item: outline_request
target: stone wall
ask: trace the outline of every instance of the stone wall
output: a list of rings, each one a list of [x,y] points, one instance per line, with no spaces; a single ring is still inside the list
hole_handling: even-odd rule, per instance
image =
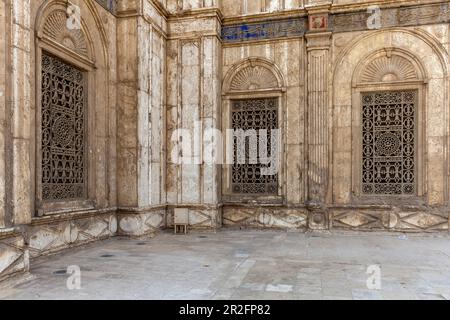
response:
[[[0,25],[2,36],[0,43],[0,112],[1,116],[0,149],[0,279],[19,273],[27,272],[30,258],[57,252],[61,250],[114,236],[117,231],[116,148],[116,18],[96,2],[80,0],[71,2],[80,8],[80,28],[69,29],[69,23],[57,17],[67,17],[67,5],[65,1],[7,1],[0,1]],[[89,107],[86,111],[89,159],[86,164],[89,174],[87,184],[88,193],[86,201],[47,205],[40,200],[39,181],[36,177],[40,148],[38,134],[41,77],[37,76],[41,66],[41,57],[43,51],[61,58],[87,71],[89,84],[87,98]]]
[[[279,218],[306,216],[304,225],[315,229],[383,230],[424,232],[449,229],[448,118],[448,57],[449,27],[450,11],[446,3],[398,7],[388,0],[381,8],[380,27],[371,31],[367,22],[372,13],[367,11],[367,5],[342,1],[333,3],[314,1],[296,6],[297,12],[280,7],[270,13],[261,1],[250,12],[247,2],[241,2],[241,6],[225,1],[222,6],[225,17],[222,30],[223,46],[223,79],[227,78],[227,72],[247,60],[267,59],[300,84],[300,93],[295,99],[293,93],[297,88],[288,89],[284,96],[291,101],[286,106],[284,154],[286,158],[283,176],[287,179],[281,192],[282,204],[269,204],[257,199],[243,206],[229,203],[224,199],[224,225],[268,227],[276,224],[264,222]],[[370,198],[359,195],[360,164],[357,145],[359,145],[358,94],[365,89],[356,87],[357,64],[362,64],[381,48],[389,49],[389,55],[399,52],[410,52],[417,66],[426,74],[420,87],[426,97],[419,107],[427,110],[420,120],[418,173],[418,197],[403,199],[396,197]],[[379,90],[407,87],[411,84],[399,81],[393,86],[378,84]],[[300,38],[300,48],[296,49],[286,44],[295,44]],[[384,28],[400,26],[390,31]],[[434,113],[444,115],[434,118]]]
[[[161,206],[165,206],[166,202],[165,175],[165,128],[166,116],[164,112],[166,97],[166,58],[167,21],[165,9],[159,6],[156,2],[148,1],[143,2],[143,7],[137,2],[120,2],[117,12],[117,21],[118,35],[117,39],[118,69],[118,126],[117,130],[118,144],[118,168],[117,172],[118,186],[119,228],[121,234],[140,235],[147,234],[146,221],[159,221],[151,224],[156,228],[164,220],[164,208],[161,214]]]
[[[29,259],[116,235],[136,237],[151,236],[161,229],[173,227],[175,208],[189,209],[190,229],[215,230],[223,226],[303,230],[314,229],[375,230],[409,232],[448,232],[450,210],[449,131],[450,5],[445,1],[383,1],[379,25],[374,28],[366,22],[373,13],[366,10],[374,1],[265,0],[261,1],[201,0],[125,0],[112,1],[73,0],[81,12],[81,32],[67,30],[67,25],[50,15],[56,11],[65,16],[68,4],[61,0],[18,1],[0,0],[0,56],[0,279],[29,270]],[[44,50],[88,71],[88,195],[85,201],[47,204],[38,197],[40,185],[37,166],[40,152],[38,133],[40,125],[40,57]],[[390,90],[395,89],[417,90],[419,95],[417,133],[417,193],[411,197],[366,197],[361,195],[360,122],[361,94],[367,90]],[[209,165],[204,159],[219,156],[208,148],[216,140],[203,134],[205,129],[214,128],[224,131],[230,124],[229,112],[231,100],[256,97],[276,98],[280,107],[280,127],[283,132],[278,192],[275,196],[237,197],[230,190],[229,165]],[[174,162],[173,156],[185,156],[183,147],[189,139],[205,141],[205,148],[190,148],[187,153],[196,164]]]
[[[217,9],[212,2],[210,8],[199,11],[193,11],[183,17],[174,17],[169,20],[169,35],[167,47],[167,143],[167,203],[174,206],[187,207],[191,209],[192,225],[202,224],[216,228],[221,225],[220,212],[218,208],[220,201],[220,172],[218,166],[203,164],[198,165],[193,163],[203,163],[202,159],[206,156],[206,149],[200,149],[190,148],[191,154],[183,155],[192,158],[192,162],[180,164],[172,158],[180,155],[181,147],[189,138],[176,132],[181,129],[187,131],[193,145],[195,140],[206,141],[201,131],[208,128],[218,128],[221,116],[220,111],[220,59],[222,52],[220,37],[221,25]],[[171,226],[172,215],[168,215],[168,222]]]
[[[19,233],[14,232],[14,230],[10,229],[2,229],[0,232],[0,281],[4,280],[8,278],[28,272],[29,268],[29,252],[24,240],[23,236]]]
[[[0,1],[0,29],[5,36],[2,36],[0,40],[0,228],[5,228],[8,219],[6,204],[6,187],[7,183],[6,176],[6,160],[5,155],[7,132],[6,122],[7,114],[6,79],[8,65],[7,58],[7,43],[9,43],[8,31],[9,29],[9,8],[5,1]]]

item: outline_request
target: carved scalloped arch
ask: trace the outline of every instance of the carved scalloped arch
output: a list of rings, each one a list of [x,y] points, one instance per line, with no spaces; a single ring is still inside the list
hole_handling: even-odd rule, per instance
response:
[[[365,67],[361,77],[361,82],[374,82],[397,81],[405,81],[416,80],[419,78],[418,73],[415,66],[407,59],[398,55],[384,55],[373,60],[368,64]]]
[[[234,66],[228,73],[224,82],[224,92],[251,91],[269,89],[278,89],[284,86],[283,80],[281,74],[276,66],[269,61],[259,58],[250,58]]]
[[[388,30],[381,30],[364,33],[352,39],[338,55],[335,60],[333,71],[333,83],[337,89],[338,87],[339,79],[342,75],[344,68],[349,71],[354,67],[358,60],[349,61],[351,65],[346,65],[348,61],[348,57],[354,52],[362,52],[373,49],[373,40],[377,38],[383,37],[386,39],[393,39],[394,36],[399,39],[413,37],[418,41],[413,42],[413,47],[423,45],[427,48],[431,49],[436,56],[439,66],[435,66],[433,69],[429,68],[430,64],[435,61],[433,60],[428,63],[426,63],[418,57],[415,58],[419,63],[422,72],[422,79],[428,79],[434,76],[432,70],[436,70],[436,76],[441,78],[449,73],[448,67],[450,58],[445,48],[433,35],[422,29],[416,29],[395,28]],[[365,49],[360,47],[362,43],[366,43]],[[399,48],[404,46],[397,45],[394,47]],[[413,52],[412,56],[416,56]]]
[[[45,21],[43,29],[43,35],[54,41],[79,54],[84,56],[88,56],[88,48],[87,41],[82,29],[68,29],[67,24],[68,18],[66,12],[62,10],[55,10],[48,15]]]
[[[401,48],[391,47],[386,47],[373,52],[372,52],[367,55],[362,57],[356,66],[352,78],[353,85],[361,84],[365,83],[402,82],[414,81],[427,79],[427,74],[420,60],[409,51]]]
[[[278,81],[276,77],[271,70],[263,66],[256,65],[258,66],[248,66],[240,71],[239,73],[234,76],[231,82],[230,89],[232,91],[236,91],[253,90],[274,88],[278,87]]]

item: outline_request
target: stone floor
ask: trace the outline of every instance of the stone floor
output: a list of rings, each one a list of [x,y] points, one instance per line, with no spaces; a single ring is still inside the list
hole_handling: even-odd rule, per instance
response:
[[[5,299],[450,299],[450,235],[404,235],[361,233],[327,233],[321,234],[268,231],[222,231],[215,234],[191,234],[187,236],[164,233],[149,241],[140,241],[116,238],[35,261],[32,271],[34,278],[13,288],[0,290],[0,298]],[[66,284],[69,276],[65,272],[72,264],[81,267],[81,290],[69,290]],[[367,270],[370,265],[381,266],[381,290],[369,290],[367,284]]]

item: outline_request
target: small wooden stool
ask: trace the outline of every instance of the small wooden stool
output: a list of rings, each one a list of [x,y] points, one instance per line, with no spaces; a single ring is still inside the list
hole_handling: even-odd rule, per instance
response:
[[[175,209],[174,212],[174,230],[177,235],[179,231],[184,233],[185,234],[189,233],[188,232],[189,220],[189,209]]]

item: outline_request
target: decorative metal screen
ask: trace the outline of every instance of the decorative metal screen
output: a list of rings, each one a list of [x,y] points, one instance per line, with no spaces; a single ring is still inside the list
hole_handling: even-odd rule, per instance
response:
[[[268,99],[236,100],[232,102],[232,109],[231,114],[233,131],[242,130],[246,132],[250,130],[255,130],[257,134],[256,144],[252,143],[250,139],[245,139],[245,164],[237,163],[239,149],[237,144],[239,139],[234,136],[234,163],[232,167],[232,192],[236,194],[266,194],[270,195],[277,194],[278,190],[278,174],[272,175],[261,175],[261,168],[267,168],[267,164],[261,163],[259,148],[266,148],[268,157],[271,157],[273,152],[277,152],[272,141],[272,130],[278,129],[278,101],[275,97]],[[260,130],[267,130],[267,139],[260,139]],[[257,156],[257,164],[250,163],[251,156]],[[258,145],[263,142],[267,143],[267,146]]]
[[[70,65],[55,57],[43,53],[42,62],[42,135],[41,139],[42,161],[42,201],[74,200],[86,198],[85,124],[86,84],[84,72]]]
[[[416,125],[417,91],[397,91],[389,92],[364,93],[362,97],[362,165],[362,193],[369,195],[414,195],[416,191]]]

